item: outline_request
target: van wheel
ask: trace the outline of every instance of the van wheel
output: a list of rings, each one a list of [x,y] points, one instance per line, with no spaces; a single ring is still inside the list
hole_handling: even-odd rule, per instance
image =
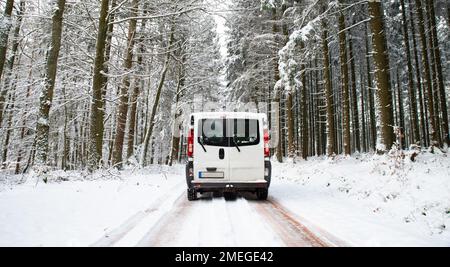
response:
[[[256,192],[256,193],[258,200],[267,200],[268,196],[268,189],[261,189]]]
[[[195,189],[191,188],[189,189],[187,189],[187,196],[189,201],[192,201],[197,200],[197,191]]]
[[[223,192],[223,197],[224,195],[225,200],[235,200],[237,197],[237,193],[233,192]]]

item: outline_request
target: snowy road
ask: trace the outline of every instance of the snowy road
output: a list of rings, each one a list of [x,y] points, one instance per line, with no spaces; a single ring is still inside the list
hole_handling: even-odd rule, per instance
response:
[[[94,244],[94,246],[112,246],[131,245],[134,241],[136,246],[276,246],[319,247],[332,245],[317,236],[294,217],[275,202],[269,201],[257,201],[252,194],[241,195],[235,200],[226,200],[222,197],[214,197],[210,194],[205,194],[198,201],[188,202],[183,192],[175,201],[172,208],[159,217],[158,221],[150,220],[147,224],[140,213],[133,216],[117,229],[106,235]],[[158,211],[156,209],[149,209],[149,213]]]
[[[36,183],[36,177],[30,174],[25,184],[13,184],[14,180],[22,177],[10,177],[0,185],[0,246],[255,246],[441,246],[450,247],[450,179],[450,156],[423,154],[414,162],[408,162],[400,169],[395,169],[390,158],[386,156],[363,155],[359,158],[340,158],[332,160],[317,158],[295,164],[273,162],[273,177],[268,202],[257,201],[251,194],[242,196],[233,201],[204,195],[199,201],[187,202],[183,164],[172,167],[156,165],[141,169],[130,169],[116,173],[102,172],[94,177],[84,177],[78,172],[55,172],[50,183]]]

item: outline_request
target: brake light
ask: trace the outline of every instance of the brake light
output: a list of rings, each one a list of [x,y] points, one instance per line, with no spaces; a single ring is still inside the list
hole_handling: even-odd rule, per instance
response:
[[[188,130],[188,134],[187,155],[189,157],[193,157],[194,147],[194,130],[195,129],[191,128]]]
[[[270,140],[269,133],[268,129],[264,129],[264,156],[266,157],[270,157],[269,140]]]

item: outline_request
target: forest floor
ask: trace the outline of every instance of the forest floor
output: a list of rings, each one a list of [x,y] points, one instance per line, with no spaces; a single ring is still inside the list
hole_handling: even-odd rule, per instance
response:
[[[22,176],[0,175],[0,246],[450,246],[450,158],[448,154],[421,153],[412,163],[407,156],[403,161],[399,157],[363,154],[350,157],[322,158],[311,158],[307,161],[288,162],[282,164],[273,162],[273,180],[269,193],[269,200],[265,202],[258,201],[250,194],[244,194],[232,201],[206,194],[198,201],[188,202],[185,195],[184,166],[152,166],[142,169],[127,169],[121,172],[114,171],[97,173],[93,176],[78,172],[55,171],[51,175],[48,183],[39,182],[33,174]]]

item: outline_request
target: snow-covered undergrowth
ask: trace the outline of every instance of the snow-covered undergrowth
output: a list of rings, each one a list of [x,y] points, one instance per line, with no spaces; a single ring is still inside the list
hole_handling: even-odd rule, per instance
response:
[[[398,245],[414,246],[419,245],[429,245],[450,246],[450,158],[448,154],[421,153],[413,163],[407,154],[404,159],[391,155],[357,155],[350,157],[340,156],[334,159],[322,158],[313,158],[295,163],[273,163],[273,177],[272,196],[291,210],[354,245],[379,245],[383,246]]]
[[[48,176],[48,182],[44,183],[31,173],[24,176],[4,176],[0,182],[0,246],[85,246],[90,245],[106,233],[121,224],[137,212],[147,209],[157,199],[167,195],[176,185],[183,181],[182,174],[184,170],[182,165],[172,167],[155,165],[142,169],[127,169],[121,172],[104,170],[91,175],[74,171],[53,171]]]

